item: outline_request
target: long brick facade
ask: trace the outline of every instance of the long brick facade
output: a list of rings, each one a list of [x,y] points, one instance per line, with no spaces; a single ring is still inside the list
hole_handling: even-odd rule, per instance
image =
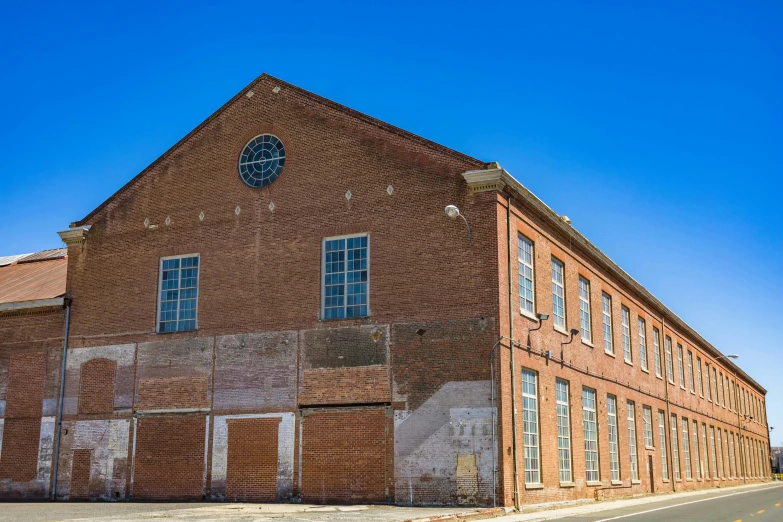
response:
[[[0,498],[28,498],[86,499],[285,501],[362,503],[506,505],[712,487],[769,479],[768,440],[764,400],[766,391],[495,164],[481,162],[341,106],[264,74],[85,218],[61,234],[68,245],[67,302],[70,307],[69,336],[64,339],[65,312],[59,308],[35,313],[0,312],[0,423]],[[367,311],[354,318],[325,319],[326,238],[367,237]],[[166,293],[163,262],[175,256],[197,258],[195,321],[186,331],[159,333],[159,306]],[[261,189],[247,186],[236,172],[244,145],[260,135],[274,135],[285,145],[285,162],[277,180]],[[445,205],[456,205],[471,224],[471,238],[463,222],[444,215]],[[595,420],[595,441],[583,428],[588,417]],[[553,293],[556,265],[563,271]],[[66,377],[59,411],[62,366]],[[666,378],[671,359],[673,383]]]

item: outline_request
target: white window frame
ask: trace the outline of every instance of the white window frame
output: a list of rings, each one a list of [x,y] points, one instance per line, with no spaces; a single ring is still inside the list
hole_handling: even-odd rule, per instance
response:
[[[690,445],[689,420],[683,417],[681,419],[683,443],[683,454],[685,470],[685,478],[692,480],[693,476],[691,464]]]
[[[564,379],[556,378],[556,406],[558,438],[559,474],[561,483],[571,483],[573,480],[573,468],[571,448],[570,405],[570,383]]]
[[[710,444],[711,456],[712,474],[713,480],[718,480],[718,469],[716,457],[715,438],[715,430],[714,426],[709,426],[710,434]]]
[[[679,449],[677,427],[677,418],[675,414],[671,414],[670,422],[671,428],[672,463],[674,474],[674,478],[677,482],[681,480],[681,472],[679,462]]]
[[[695,468],[695,475],[697,480],[701,480],[702,476],[701,462],[699,444],[699,438],[698,423],[697,419],[692,421],[693,430],[692,434],[693,440],[693,452]]]
[[[648,371],[648,358],[646,340],[646,322],[644,318],[638,317],[639,350],[640,358],[640,364],[643,371]]]
[[[602,292],[602,326],[604,349],[606,353],[614,355],[612,319],[612,299],[610,295],[605,292]]]
[[[332,321],[349,320],[371,316],[371,238],[369,233],[357,233],[353,234],[341,235],[322,238],[321,245],[321,275],[320,290],[321,294],[320,319],[326,321]],[[365,316],[351,317],[347,317],[347,313],[343,318],[325,318],[326,304],[326,244],[328,241],[357,238],[358,237],[367,237],[367,313]],[[343,307],[348,308],[346,292]],[[345,262],[347,266],[348,261],[346,257]],[[345,286],[349,284],[346,279]]]
[[[649,406],[643,404],[643,424],[644,442],[646,448],[654,448],[654,438],[651,424],[652,420],[652,408]]]
[[[553,325],[556,330],[567,333],[566,303],[565,286],[565,266],[563,262],[553,256],[552,255],[551,260],[552,292],[552,303]],[[558,314],[558,308],[562,309],[562,316]],[[559,274],[560,280],[556,279]],[[562,320],[562,325],[558,323]]]
[[[706,374],[705,378],[706,384],[706,399],[710,402],[712,402],[712,389],[709,363],[705,359],[704,364],[704,370]]]
[[[627,306],[621,305],[621,329],[624,361],[630,364],[633,364],[630,328],[630,310]]]
[[[190,253],[190,254],[162,257],[159,260],[158,289],[156,298],[157,304],[157,308],[155,330],[156,333],[161,334],[175,333],[185,331],[194,331],[198,330],[198,317],[200,289],[201,267],[200,253]],[[195,324],[193,329],[183,330],[175,329],[177,330],[162,332],[160,329],[162,310],[162,303],[161,296],[163,281],[163,265],[164,261],[177,259],[191,258],[195,256],[198,260],[198,271],[196,285],[196,311],[194,320]],[[180,322],[179,315],[180,310],[181,294],[178,293],[177,306],[176,314],[177,318],[177,326]],[[182,267],[180,261],[179,276],[181,282]],[[182,290],[178,285],[178,292]]]
[[[698,382],[699,395],[702,399],[704,396],[704,386],[702,372],[702,363],[701,359],[698,355],[696,358],[696,366],[697,370]]]
[[[589,483],[596,483],[600,481],[600,460],[598,438],[597,409],[597,393],[595,389],[583,387],[582,392],[583,425],[584,431],[585,464],[586,480]],[[588,404],[592,400],[592,407]]]
[[[665,424],[665,412],[662,410],[658,410],[658,421],[659,441],[661,461],[661,465],[662,479],[668,481],[669,479],[667,453],[666,434],[667,432]]]
[[[654,361],[655,371],[656,377],[662,379],[662,365],[660,347],[660,332],[657,327],[653,326],[653,339]]]
[[[695,394],[695,382],[693,370],[693,354],[691,350],[687,351],[689,379],[690,392]]]
[[[523,428],[525,485],[541,484],[540,433],[538,399],[537,387],[538,383],[538,373],[527,368],[522,368]]]
[[[536,318],[535,311],[535,268],[534,270],[535,259],[534,255],[535,251],[535,247],[533,241],[518,232],[518,267],[520,307],[520,313],[534,319]],[[525,283],[529,283],[532,299],[528,300],[523,294],[523,279]],[[529,251],[530,261],[525,260],[525,254],[529,254],[523,248],[524,245],[529,245]],[[530,273],[529,279],[525,274],[525,268],[529,269]],[[526,304],[529,302],[531,310],[527,310]]]
[[[683,347],[681,343],[677,343],[677,349],[679,377],[679,384],[682,389],[686,389],[685,386],[684,358]]]
[[[615,395],[607,394],[607,417],[608,421],[607,430],[609,445],[609,454],[610,480],[614,482],[620,481],[621,472],[620,468],[618,431],[617,416],[617,399]]]
[[[722,440],[722,436],[720,427],[718,427],[716,431],[717,436],[716,441],[716,445],[718,457],[718,465],[720,472],[720,479],[725,480],[726,478],[723,447]]]
[[[703,461],[705,466],[704,475],[705,480],[711,480],[710,465],[710,457],[708,444],[707,437],[707,427],[706,423],[701,423],[701,437],[704,453]]]
[[[631,478],[632,481],[639,481],[637,446],[636,436],[635,413],[635,403],[628,399],[626,404],[627,408],[628,435]]]
[[[729,450],[730,469],[730,473],[732,480],[738,476],[736,465],[734,441],[734,433],[726,431],[725,433],[725,437],[728,441],[727,445]]]
[[[665,348],[667,379],[669,383],[673,385],[675,383],[674,380],[673,356],[672,351],[672,341],[669,336],[665,336]]]
[[[590,281],[583,276],[579,276],[578,287],[579,291],[580,311],[580,319],[581,341],[592,344],[591,306]]]

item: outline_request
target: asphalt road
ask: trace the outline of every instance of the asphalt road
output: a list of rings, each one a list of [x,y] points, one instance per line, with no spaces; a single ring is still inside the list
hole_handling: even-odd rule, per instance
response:
[[[687,521],[722,522],[776,522],[783,521],[783,486],[776,485],[757,489],[732,492],[728,491],[712,493],[703,497],[688,499],[673,499],[658,503],[602,511],[589,514],[556,519],[571,522],[607,522],[615,520],[634,522]]]

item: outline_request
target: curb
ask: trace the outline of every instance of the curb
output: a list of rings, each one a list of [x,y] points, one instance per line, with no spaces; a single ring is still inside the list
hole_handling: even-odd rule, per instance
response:
[[[427,517],[411,519],[407,519],[400,522],[466,522],[493,518],[505,515],[514,509],[499,508],[488,508],[475,511],[445,515],[438,515]]]

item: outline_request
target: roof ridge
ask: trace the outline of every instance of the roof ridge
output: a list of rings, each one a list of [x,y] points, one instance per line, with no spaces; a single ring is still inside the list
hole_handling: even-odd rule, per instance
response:
[[[328,99],[266,73],[262,73],[221,106],[209,116],[174,144],[82,219],[71,224],[71,226],[80,226],[86,223],[132,186],[148,172],[160,163],[188,140],[220,115],[230,106],[242,97],[254,86],[264,79],[268,79],[277,82],[314,101],[384,130],[391,133],[416,142],[431,149],[438,150],[448,155],[474,163],[478,166],[483,166],[487,163],[470,156],[368,115]]]

